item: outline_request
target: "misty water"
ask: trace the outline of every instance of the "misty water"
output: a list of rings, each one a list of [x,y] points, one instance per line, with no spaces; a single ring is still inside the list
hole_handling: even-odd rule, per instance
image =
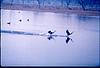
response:
[[[15,34],[5,33],[1,33],[1,65],[4,66],[99,66],[99,30],[100,32],[99,25],[100,27],[99,20],[99,16],[90,16],[71,14],[58,13],[46,12],[40,12],[30,11],[12,10],[3,10],[2,8],[1,13],[1,30],[5,30],[20,31],[35,33],[48,34],[49,29],[50,30],[54,31],[55,30],[57,31],[53,34],[60,35],[67,35],[65,31],[68,29],[71,33],[72,32],[74,33],[69,37],[74,41],[69,41],[67,45],[66,42],[66,37],[54,37],[54,39],[48,40],[46,36],[42,36],[26,35]],[[7,22],[9,22],[12,24],[7,24]],[[18,20],[22,20],[21,22]],[[26,20],[29,19],[29,21]]]

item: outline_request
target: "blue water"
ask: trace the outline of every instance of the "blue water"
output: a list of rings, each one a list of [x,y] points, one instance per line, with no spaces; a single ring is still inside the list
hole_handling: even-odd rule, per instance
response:
[[[53,34],[60,35],[66,35],[66,29],[67,29],[71,32],[73,32],[73,34],[69,36],[73,41],[69,41],[67,45],[66,43],[66,37],[54,37],[54,39],[48,40],[46,36],[25,35],[22,35],[10,33],[1,33],[1,65],[4,66],[99,66],[99,30],[99,16],[81,16],[73,14],[64,14],[45,12],[36,12],[28,11],[10,10],[1,10],[1,30],[20,31],[24,32],[44,34],[48,34],[48,30],[52,30],[52,31],[56,30],[57,31]],[[11,24],[7,24],[10,20]],[[28,21],[27,22],[27,17],[30,20]],[[21,18],[22,22],[19,21]]]

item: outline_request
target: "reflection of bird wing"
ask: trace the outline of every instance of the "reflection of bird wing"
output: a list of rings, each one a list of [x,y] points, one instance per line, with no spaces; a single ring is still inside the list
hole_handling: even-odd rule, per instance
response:
[[[49,36],[48,39],[50,40],[55,38],[53,36]]]
[[[70,39],[69,36],[66,40],[66,43],[68,43]]]
[[[49,40],[52,38],[48,37]]]

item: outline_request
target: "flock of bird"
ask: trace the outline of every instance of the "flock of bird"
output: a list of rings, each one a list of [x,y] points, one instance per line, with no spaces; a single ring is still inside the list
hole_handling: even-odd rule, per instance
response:
[[[67,35],[63,36],[59,35],[52,35],[57,31],[48,31],[49,36],[48,34],[47,37],[48,35],[48,40],[54,39],[53,36],[66,37],[67,39],[66,38],[66,43],[67,43],[71,40],[72,42],[72,40],[69,36],[74,32],[70,33],[69,30],[66,30]],[[6,23],[10,25],[11,23],[12,22],[8,22]],[[21,18],[20,20],[19,18],[19,22],[22,22]],[[27,21],[31,21],[28,19],[27,17]],[[20,13],[19,11],[18,13]],[[45,36],[45,35],[44,34],[44,36]]]
[[[72,40],[69,36],[74,33],[72,31],[70,34],[69,30],[66,30],[67,35],[66,36],[62,36],[67,38],[66,41],[67,45],[70,40],[72,41]],[[49,40],[53,39],[53,36],[55,35],[53,35],[56,31],[51,32],[53,31],[48,31],[49,35],[50,34],[48,38]],[[58,36],[59,36],[59,35],[58,34]]]

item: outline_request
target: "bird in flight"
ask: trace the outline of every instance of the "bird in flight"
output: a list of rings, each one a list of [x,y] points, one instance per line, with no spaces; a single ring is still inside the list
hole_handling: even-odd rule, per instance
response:
[[[74,32],[70,33],[67,29],[66,32],[68,36],[72,34]]]

